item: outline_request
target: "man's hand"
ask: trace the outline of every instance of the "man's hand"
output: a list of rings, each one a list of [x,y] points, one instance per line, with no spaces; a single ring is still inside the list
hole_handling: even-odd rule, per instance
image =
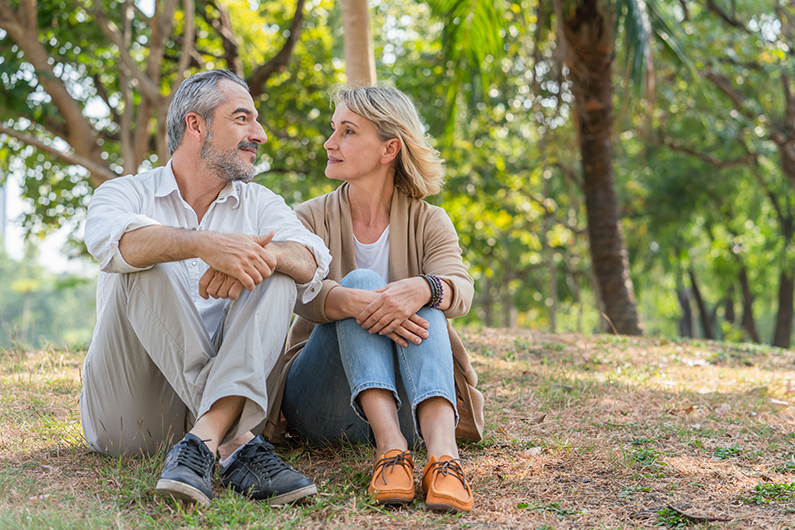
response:
[[[241,282],[235,278],[210,268],[205,273],[200,280],[199,285],[199,293],[202,298],[207,299],[211,297],[216,299],[221,298],[237,300],[242,292],[245,288]]]
[[[203,251],[199,256],[217,273],[223,273],[226,277],[217,277],[209,271],[203,276],[200,282],[200,294],[206,298],[207,287],[212,287],[212,291],[219,292],[228,292],[233,289],[233,280],[237,280],[246,290],[252,290],[265,279],[271,276],[276,269],[277,259],[265,248],[271,241],[275,232],[271,232],[265,236],[253,236],[242,234],[216,234],[208,241],[203,244]]]
[[[224,238],[228,235],[230,240],[226,245],[222,245],[219,249],[228,253],[239,243],[242,235],[244,247],[248,247],[246,237],[258,244],[263,252],[254,249],[253,253],[241,256],[232,255],[231,259],[237,261],[238,269],[229,266],[226,271],[220,268],[224,263],[222,258],[213,259],[219,262],[218,266],[205,259],[210,267],[201,278],[199,284],[199,294],[204,298],[227,298],[235,300],[239,297],[243,289],[252,290],[260,283],[272,275],[277,265],[277,259],[265,248],[271,241],[275,232],[271,231],[267,236],[251,236],[240,234],[221,234]],[[242,261],[234,259],[239,257],[249,258]],[[244,252],[251,252],[250,247]]]

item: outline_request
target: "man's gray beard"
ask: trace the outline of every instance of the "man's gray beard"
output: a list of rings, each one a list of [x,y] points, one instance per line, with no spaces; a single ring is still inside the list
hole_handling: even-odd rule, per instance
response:
[[[254,176],[254,167],[243,162],[238,155],[239,148],[227,150],[216,149],[210,144],[213,136],[211,129],[201,147],[200,155],[210,169],[220,178],[228,182],[240,181],[245,182],[250,182]]]

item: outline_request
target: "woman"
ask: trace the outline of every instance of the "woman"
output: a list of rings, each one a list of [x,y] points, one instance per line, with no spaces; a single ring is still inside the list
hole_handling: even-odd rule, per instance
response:
[[[405,95],[391,87],[340,88],[336,93],[331,135],[324,145],[329,157],[325,175],[344,182],[336,191],[303,204],[295,211],[307,227],[325,240],[333,258],[329,275],[313,302],[296,308],[298,315],[290,334],[288,355],[300,352],[292,361],[286,378],[282,410],[290,426],[308,439],[320,441],[346,440],[374,443],[378,454],[369,491],[377,502],[387,504],[408,503],[414,499],[413,458],[410,448],[424,441],[429,460],[424,469],[422,483],[429,509],[468,511],[473,507],[472,494],[460,464],[455,438],[480,440],[483,426],[483,397],[475,388],[477,379],[462,343],[446,319],[467,313],[473,294],[473,283],[463,264],[455,228],[443,210],[420,200],[439,191],[444,177],[443,161],[429,144],[416,109]]]

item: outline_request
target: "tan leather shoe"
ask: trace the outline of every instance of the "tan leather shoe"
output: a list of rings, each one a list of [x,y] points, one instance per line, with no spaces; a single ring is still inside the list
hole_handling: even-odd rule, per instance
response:
[[[415,488],[413,476],[414,463],[411,452],[395,449],[388,451],[382,455],[375,465],[371,482],[368,491],[378,504],[399,504],[411,502],[415,496]]]
[[[424,467],[422,486],[426,494],[426,506],[430,509],[436,510],[468,512],[474,507],[474,500],[471,490],[464,476],[463,470],[458,459],[454,459],[450,456],[444,455],[437,460],[435,456],[431,456],[429,463]]]

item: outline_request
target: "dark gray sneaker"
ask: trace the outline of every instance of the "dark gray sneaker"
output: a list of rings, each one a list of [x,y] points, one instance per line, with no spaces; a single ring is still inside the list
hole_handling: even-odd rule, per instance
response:
[[[192,503],[198,502],[204,505],[209,505],[213,496],[211,480],[215,464],[215,457],[201,439],[189,433],[170,449],[165,458],[163,470],[156,486],[157,494]]]
[[[317,493],[317,489],[312,480],[287,464],[276,455],[273,446],[265,441],[265,439],[260,435],[241,448],[231,463],[226,467],[221,467],[222,484],[253,500],[267,500],[273,505],[286,504]]]

